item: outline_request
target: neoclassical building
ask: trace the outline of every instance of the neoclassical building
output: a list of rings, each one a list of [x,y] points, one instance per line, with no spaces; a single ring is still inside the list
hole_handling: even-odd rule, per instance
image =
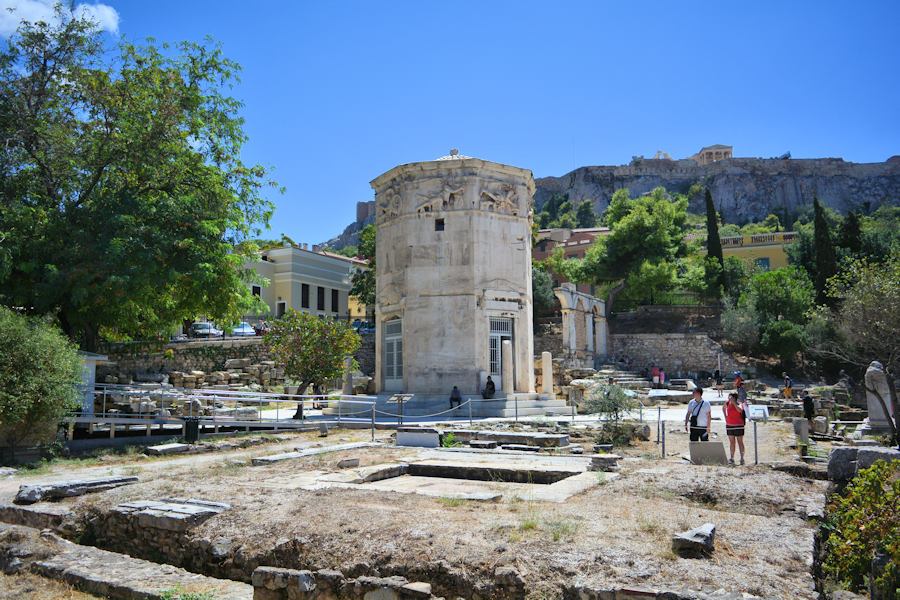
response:
[[[455,384],[464,395],[478,393],[487,375],[492,375],[500,397],[517,392],[534,393],[531,279],[531,233],[534,180],[529,170],[460,155],[456,150],[436,160],[399,165],[374,179],[377,236],[376,371],[377,391],[423,394],[448,394]],[[506,361],[501,353],[504,347],[510,350]]]

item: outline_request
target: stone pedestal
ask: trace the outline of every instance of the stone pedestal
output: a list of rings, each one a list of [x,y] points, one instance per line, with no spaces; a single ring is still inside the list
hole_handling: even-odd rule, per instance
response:
[[[542,353],[542,393],[552,397],[553,395],[553,384],[552,359],[551,353],[546,351]]]

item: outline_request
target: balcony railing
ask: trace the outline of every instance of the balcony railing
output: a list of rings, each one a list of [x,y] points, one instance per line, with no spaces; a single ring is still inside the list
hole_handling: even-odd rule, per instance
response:
[[[721,238],[722,247],[738,247],[749,246],[772,245],[781,245],[793,243],[798,235],[794,232],[779,232],[775,233],[769,233],[757,234],[746,236],[733,236]]]

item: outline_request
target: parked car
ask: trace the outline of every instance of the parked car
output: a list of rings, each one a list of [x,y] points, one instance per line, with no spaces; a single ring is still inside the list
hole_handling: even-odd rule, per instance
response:
[[[215,327],[212,323],[204,322],[198,322],[191,325],[189,332],[190,337],[195,338],[202,338],[219,337],[223,336],[223,331]]]
[[[252,326],[245,322],[241,322],[236,326],[231,331],[230,335],[238,337],[245,337],[258,335]]]

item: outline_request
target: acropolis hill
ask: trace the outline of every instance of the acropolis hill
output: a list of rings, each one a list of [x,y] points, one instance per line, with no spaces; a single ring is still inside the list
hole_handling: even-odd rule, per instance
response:
[[[770,213],[796,215],[799,209],[812,203],[815,194],[823,204],[843,213],[852,210],[873,210],[881,205],[900,202],[900,156],[895,156],[883,163],[851,163],[839,158],[798,159],[786,158],[730,158],[703,165],[692,159],[679,160],[634,158],[630,164],[621,166],[584,166],[560,177],[547,177],[536,179],[535,203],[539,209],[553,193],[568,193],[571,201],[591,199],[598,214],[606,207],[616,189],[628,188],[633,195],[643,194],[660,185],[673,192],[688,193],[693,184],[699,184],[710,189],[717,208],[725,220],[739,224],[764,218]],[[702,212],[702,194],[694,194],[691,198],[691,211]]]
[[[539,210],[553,193],[568,193],[571,200],[591,199],[598,214],[606,208],[613,193],[619,188],[628,188],[633,195],[645,193],[660,185],[673,192],[689,193],[691,186],[697,184],[710,187],[717,208],[725,220],[739,224],[764,218],[769,214],[795,216],[801,207],[811,205],[814,194],[824,204],[842,213],[852,210],[873,210],[883,204],[900,204],[900,155],[879,163],[859,163],[847,162],[840,158],[729,158],[702,165],[695,157],[680,160],[636,157],[627,165],[609,166],[585,166],[558,177],[545,177],[536,179],[535,205]],[[337,248],[356,243],[356,238],[362,226],[374,220],[374,201],[358,203],[357,220],[326,244]],[[691,211],[702,212],[702,193],[691,196]]]

